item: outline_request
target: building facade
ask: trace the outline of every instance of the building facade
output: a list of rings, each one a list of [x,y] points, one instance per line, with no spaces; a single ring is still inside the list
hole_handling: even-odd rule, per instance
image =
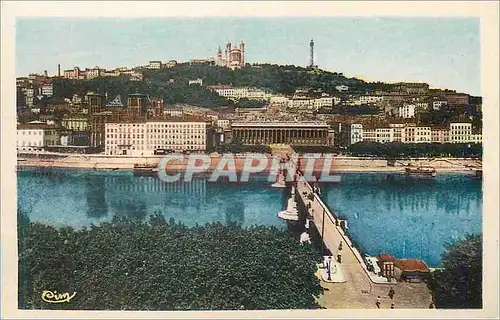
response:
[[[242,99],[240,98],[245,98],[253,100],[268,100],[272,95],[263,90],[255,88],[243,87],[221,86],[211,86],[208,88],[216,92],[221,96],[235,100]]]
[[[236,122],[232,124],[232,137],[246,145],[267,144],[282,144],[305,145],[328,145],[328,132],[329,128],[328,124],[320,122],[270,122],[265,121],[261,122]]]
[[[53,94],[53,86],[52,82],[47,82],[43,84],[40,89],[40,94],[45,96],[47,97],[51,97]]]
[[[448,127],[438,127],[436,126],[431,128],[431,142],[434,143],[449,143],[450,141],[450,137],[449,135],[450,131]]]
[[[211,145],[211,124],[204,119],[192,117],[183,117],[185,118],[160,119],[141,121],[125,122],[117,121],[115,122],[111,121],[105,124],[105,154],[112,155],[152,155],[157,150],[161,149],[179,152],[189,151],[190,152],[204,152],[210,149]]]
[[[88,118],[83,116],[76,115],[74,116],[67,116],[62,119],[61,124],[63,128],[74,131],[87,131],[89,128],[89,123]]]
[[[399,117],[404,118],[414,118],[415,116],[415,114],[416,106],[413,104],[404,103],[403,106],[399,107]]]
[[[34,121],[27,124],[18,125],[17,130],[17,135],[16,144],[18,150],[34,150],[41,149],[47,146],[55,146],[60,145],[60,136],[59,131],[57,127],[53,125],[48,125],[44,123],[36,121]]]
[[[148,68],[151,69],[161,69],[162,67],[162,62],[160,61],[150,61],[149,64]]]
[[[465,143],[470,142],[472,131],[472,124],[470,123],[450,123],[450,142],[453,143]]]
[[[351,145],[356,143],[359,142],[363,141],[363,125],[361,124],[351,124]]]
[[[410,94],[423,95],[428,93],[429,91],[429,85],[426,83],[408,83],[402,82],[400,83],[396,83],[392,85],[393,91],[399,93],[406,94]]]
[[[196,84],[202,86],[203,84],[203,80],[199,78],[195,80],[189,80],[188,83],[190,85]]]
[[[431,127],[425,126],[407,126],[404,130],[404,137],[403,142],[410,143],[430,143],[431,141]]]

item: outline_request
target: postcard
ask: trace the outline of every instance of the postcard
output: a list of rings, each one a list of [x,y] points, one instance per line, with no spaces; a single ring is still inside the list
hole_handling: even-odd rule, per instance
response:
[[[34,317],[52,318],[293,317],[498,317],[498,161],[498,3],[370,2],[217,2],[195,3],[161,2],[128,2],[32,3],[30,9],[17,3],[2,3],[2,94],[2,137],[2,315],[7,319]]]

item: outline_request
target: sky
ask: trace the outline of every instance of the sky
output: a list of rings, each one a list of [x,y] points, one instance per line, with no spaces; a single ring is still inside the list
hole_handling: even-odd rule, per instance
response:
[[[329,17],[233,18],[229,17],[193,18],[63,18],[18,18],[16,22],[16,76],[25,76],[32,72],[41,73],[46,69],[51,76],[57,74],[57,64],[61,64],[61,69],[99,67],[109,69],[122,66],[129,67],[148,64],[149,60],[167,60],[187,61],[192,58],[215,57],[218,46],[224,47],[228,41],[237,42],[245,40],[246,62],[288,64],[306,66],[309,62],[309,42],[312,37],[315,43],[315,63],[322,69],[369,81],[397,82],[401,81],[429,83],[431,87],[451,89],[475,95],[481,95],[480,70],[480,23],[478,18],[448,17],[443,18],[343,17]]]

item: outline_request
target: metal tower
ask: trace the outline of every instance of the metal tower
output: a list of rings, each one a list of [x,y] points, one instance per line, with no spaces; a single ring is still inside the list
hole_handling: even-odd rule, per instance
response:
[[[310,44],[310,61],[309,65],[312,69],[314,66],[314,43],[313,39],[311,39]]]

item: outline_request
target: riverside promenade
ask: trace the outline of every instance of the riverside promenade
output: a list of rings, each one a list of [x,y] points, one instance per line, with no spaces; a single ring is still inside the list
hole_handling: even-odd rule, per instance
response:
[[[425,283],[407,283],[389,282],[386,277],[381,277],[367,270],[364,260],[359,251],[354,246],[351,240],[340,226],[340,221],[323,202],[317,194],[313,193],[313,189],[303,176],[299,177],[296,190],[306,209],[320,235],[323,235],[324,247],[329,249],[335,260],[339,251],[339,246],[342,242],[340,269],[346,281],[342,283],[321,282],[326,291],[319,299],[319,304],[326,308],[377,308],[375,303],[379,295],[381,300],[381,308],[390,308],[391,303],[395,303],[395,308],[402,309],[428,308],[432,299],[430,291]],[[397,292],[393,300],[387,296],[391,286]],[[317,275],[321,280],[321,270],[319,269]],[[295,165],[291,162],[291,169],[295,169]],[[308,197],[313,194],[313,198]]]

